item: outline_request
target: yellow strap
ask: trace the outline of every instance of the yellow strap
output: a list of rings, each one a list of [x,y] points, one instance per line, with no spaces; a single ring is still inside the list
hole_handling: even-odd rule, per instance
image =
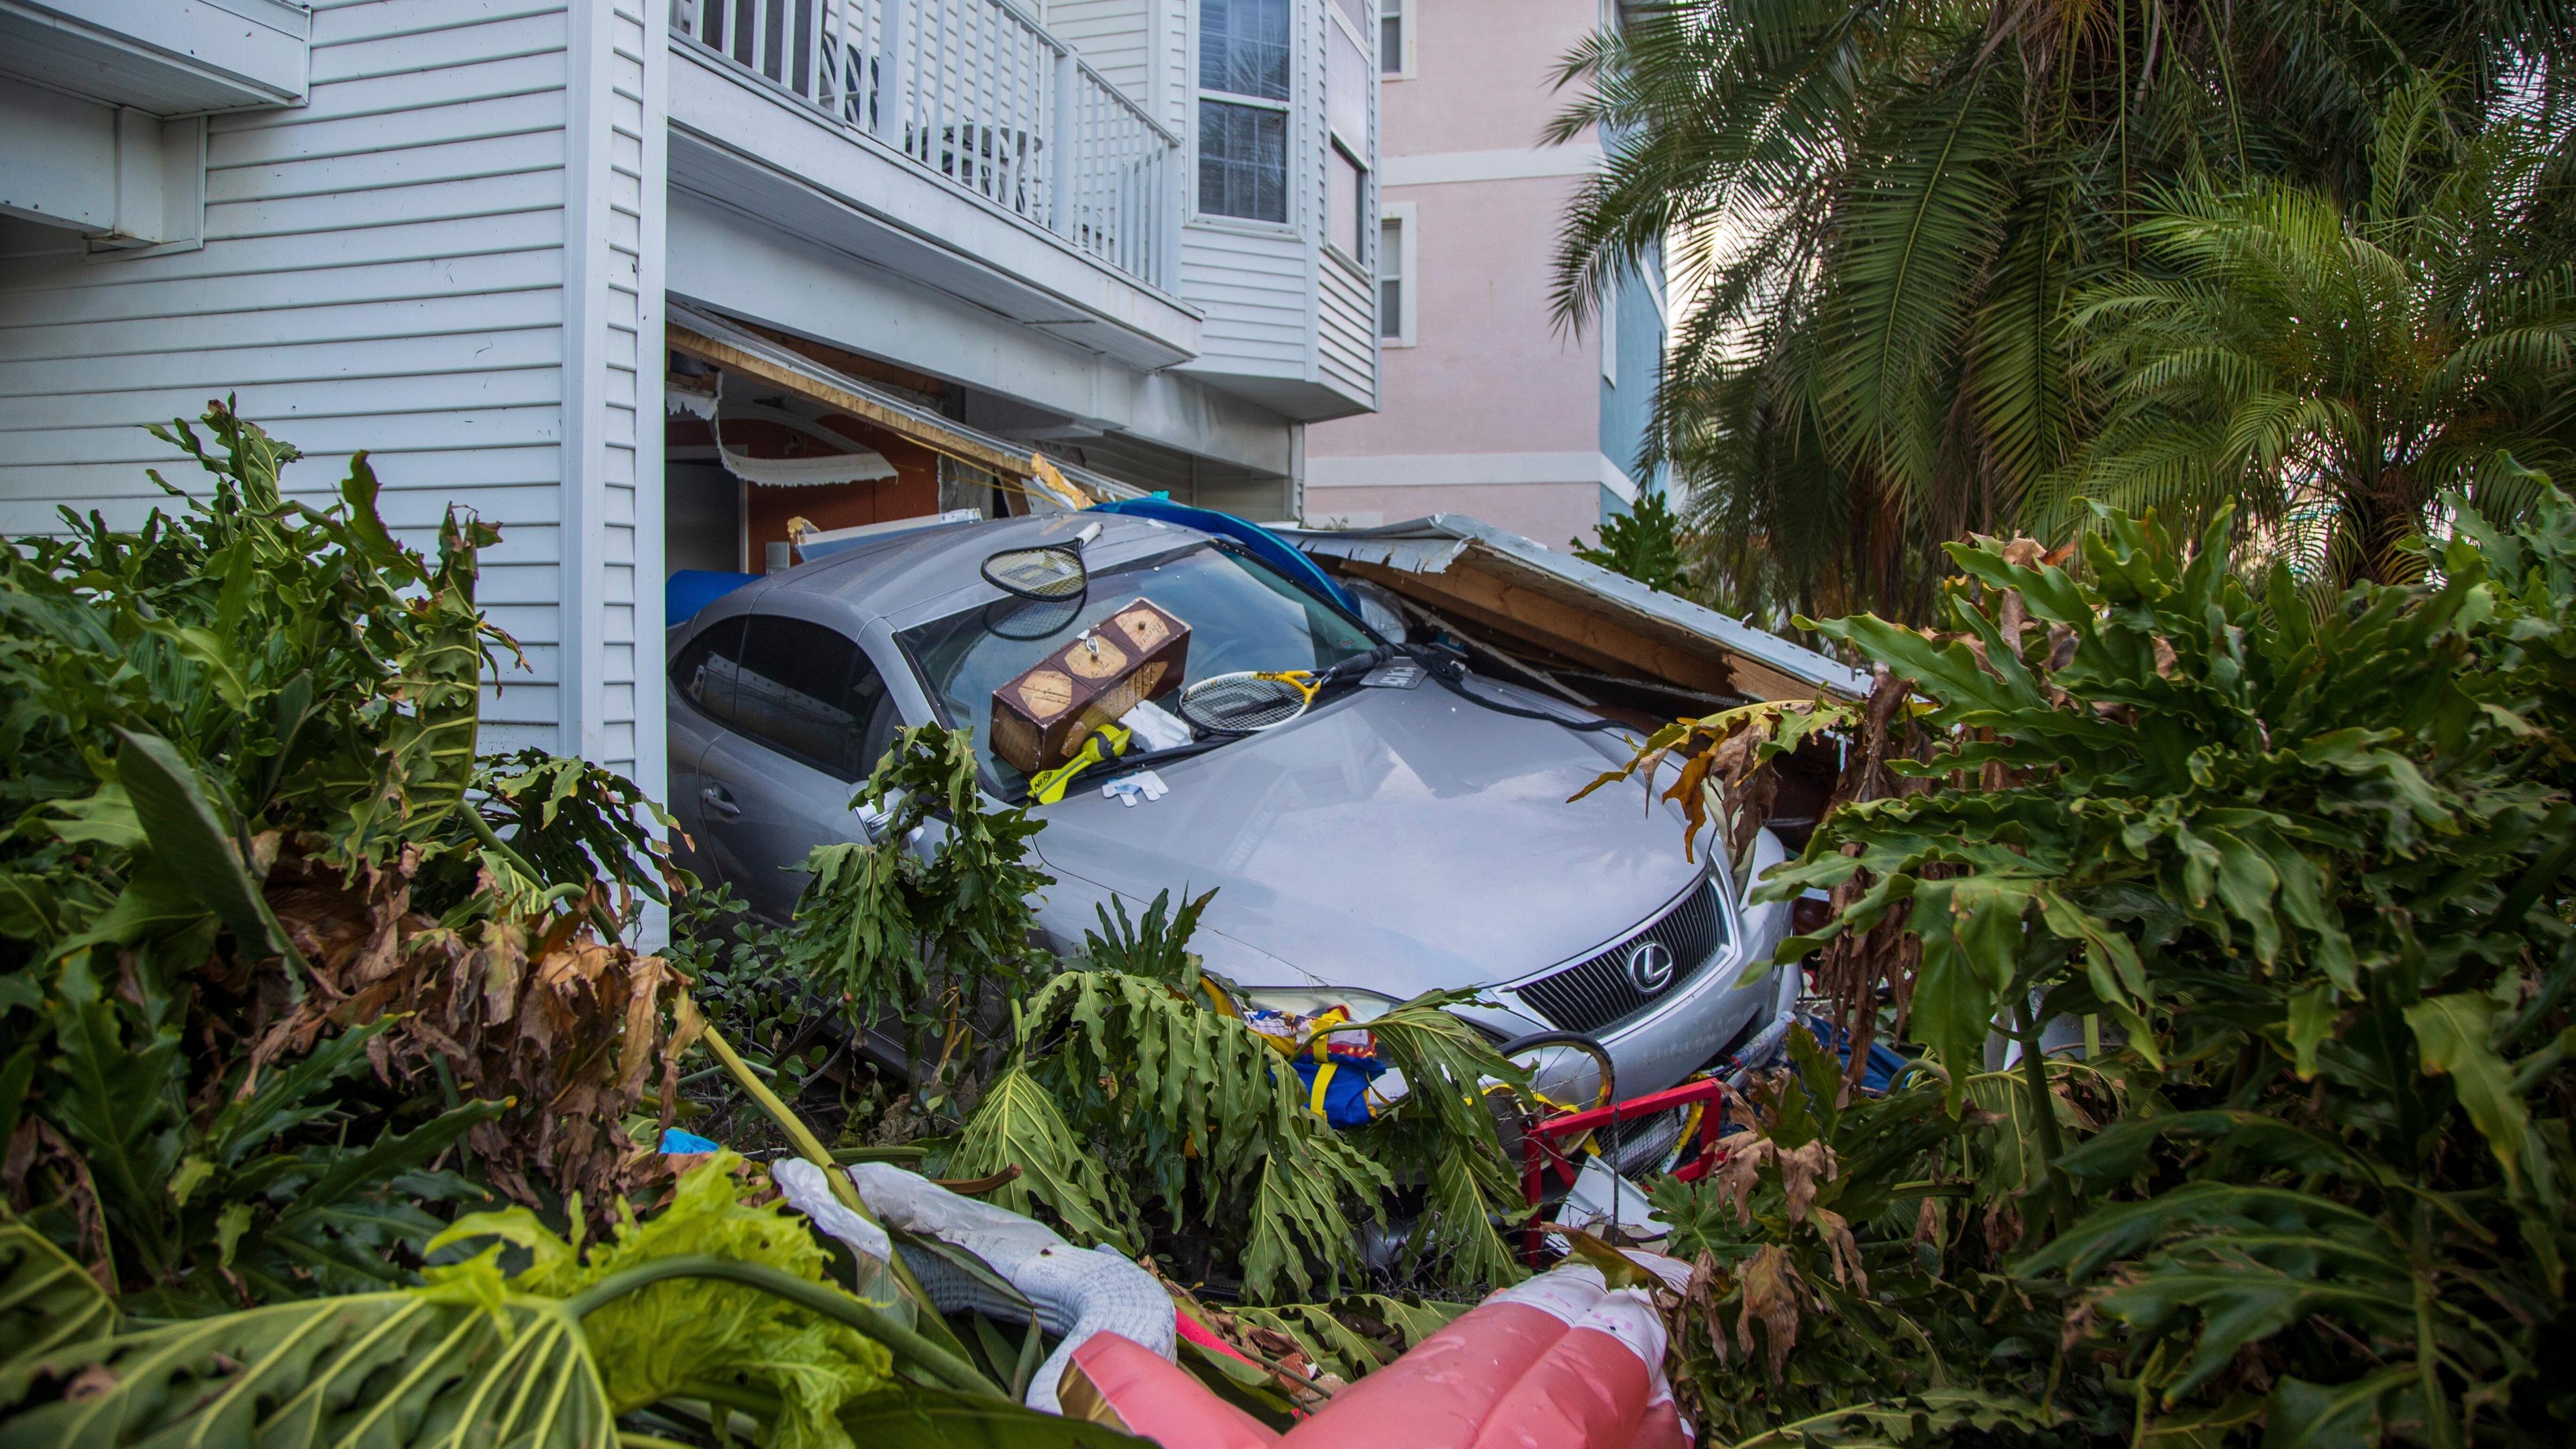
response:
[[[1073,775],[1089,765],[1125,754],[1132,740],[1132,732],[1114,724],[1104,724],[1087,739],[1079,752],[1064,764],[1030,777],[1031,797],[1042,804],[1054,804],[1062,799]],[[1105,740],[1110,754],[1104,756],[1102,751]]]
[[[1339,1068],[1337,1063],[1325,1061],[1315,1074],[1310,1095],[1310,1110],[1319,1117],[1326,1116],[1326,1088]]]
[[[1315,1018],[1310,1038],[1311,1053],[1317,1062],[1326,1062],[1329,1056],[1328,1039],[1332,1032],[1349,1021],[1349,1012],[1342,1007],[1335,1007]]]

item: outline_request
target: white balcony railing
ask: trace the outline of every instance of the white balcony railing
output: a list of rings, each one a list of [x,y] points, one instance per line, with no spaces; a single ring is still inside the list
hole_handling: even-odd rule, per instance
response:
[[[814,107],[839,124],[870,135],[946,181],[1027,219],[1131,277],[1165,287],[1173,249],[1170,227],[1181,164],[1179,139],[1098,75],[1072,49],[1004,0],[674,0],[674,32]]]

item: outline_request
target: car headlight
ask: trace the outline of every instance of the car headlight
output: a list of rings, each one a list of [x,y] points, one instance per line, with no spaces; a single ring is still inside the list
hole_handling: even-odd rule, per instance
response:
[[[1400,1004],[1396,999],[1367,991],[1310,987],[1245,987],[1237,990],[1236,997],[1243,1006],[1309,1017],[1320,1016],[1337,1007],[1346,1007],[1352,1023],[1363,1023],[1385,1014]]]

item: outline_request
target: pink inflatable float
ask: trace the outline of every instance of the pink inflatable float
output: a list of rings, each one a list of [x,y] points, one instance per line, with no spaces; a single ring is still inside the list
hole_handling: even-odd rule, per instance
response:
[[[1598,1269],[1570,1264],[1496,1294],[1386,1367],[1352,1385],[1283,1436],[1216,1397],[1193,1376],[1141,1345],[1105,1332],[1076,1349],[1058,1392],[1065,1409],[1177,1449],[1666,1449],[1685,1449],[1693,1437],[1679,1416],[1661,1367],[1667,1334],[1643,1291],[1607,1289]]]

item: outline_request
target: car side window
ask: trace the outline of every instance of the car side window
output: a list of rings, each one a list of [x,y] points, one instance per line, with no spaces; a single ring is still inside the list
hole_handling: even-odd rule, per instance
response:
[[[702,632],[685,647],[671,670],[672,688],[715,720],[732,721],[732,697],[744,633],[743,619],[724,620]]]
[[[847,781],[864,777],[885,748],[893,729],[893,705],[877,669],[855,642],[831,628],[805,620],[757,614],[749,620],[732,699],[731,722],[742,731]]]

